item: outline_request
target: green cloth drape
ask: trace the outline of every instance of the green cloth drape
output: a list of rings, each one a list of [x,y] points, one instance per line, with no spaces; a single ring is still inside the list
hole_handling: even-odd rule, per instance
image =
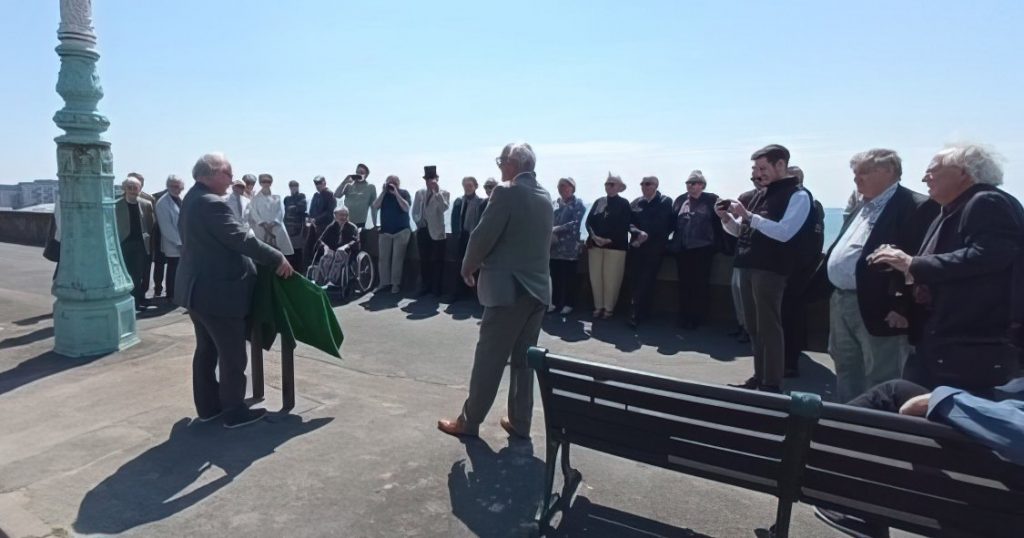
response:
[[[252,325],[260,329],[260,346],[267,351],[276,339],[277,334],[281,334],[283,343],[295,346],[296,339],[340,359],[339,350],[344,338],[339,324],[325,291],[297,273],[288,279],[278,278],[271,267],[258,266],[258,276],[254,296],[251,317]]]

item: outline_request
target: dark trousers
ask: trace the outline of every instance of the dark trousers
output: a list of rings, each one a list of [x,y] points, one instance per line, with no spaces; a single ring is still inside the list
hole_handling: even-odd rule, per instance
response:
[[[229,413],[241,410],[244,406],[244,399],[247,386],[245,372],[247,362],[246,345],[246,322],[244,318],[231,318],[204,315],[191,310],[189,314],[193,323],[196,340],[196,348],[193,358],[193,394],[197,412],[200,417],[210,416],[222,411]],[[219,382],[217,374],[219,366]]]
[[[133,283],[133,287],[132,294],[135,299],[137,305],[143,304],[146,299],[146,293],[148,289],[149,269],[151,260],[143,240],[134,240],[128,239],[121,243],[121,248],[126,268]]]
[[[685,324],[697,325],[703,322],[708,308],[709,300],[709,282],[713,260],[716,250],[714,246],[708,246],[683,250],[676,254],[676,261],[679,296],[679,321]]]
[[[552,284],[552,306],[558,308],[567,307],[575,307],[576,297],[576,293],[579,286],[577,275],[578,260],[570,260],[550,259],[550,272]]]
[[[179,258],[177,257],[165,257],[166,263],[166,289],[168,298],[173,298],[175,287],[175,281]]]
[[[806,314],[807,294],[807,288],[813,273],[813,268],[808,269],[799,269],[788,277],[782,301],[782,308],[781,313],[784,338],[784,369],[794,371],[798,370],[799,358],[806,347],[807,339]]]
[[[847,405],[867,408],[897,413],[904,403],[914,397],[931,392],[928,388],[906,380],[898,379],[885,382],[874,387],[850,401]]]
[[[665,244],[661,242],[653,243],[649,241],[639,247],[629,249],[627,256],[627,272],[630,278],[632,294],[632,317],[638,320],[647,319],[651,316],[653,297],[658,272],[662,262]]]
[[[461,265],[467,251],[470,232],[463,232],[458,237],[458,248],[456,260],[456,266],[454,292],[453,296],[456,300],[463,297],[475,296],[475,288],[469,288],[465,283],[461,275]]]
[[[442,291],[442,281],[446,241],[432,239],[427,228],[419,228],[416,233],[418,249],[420,258],[421,280],[421,292],[429,292],[439,296]]]
[[[159,248],[155,248],[154,251],[152,269],[152,278],[154,293],[154,297],[161,295],[165,288],[165,274],[167,277],[166,288],[168,291],[167,295],[172,296],[171,291],[173,284],[170,280],[174,278],[166,271],[168,263],[168,259]]]

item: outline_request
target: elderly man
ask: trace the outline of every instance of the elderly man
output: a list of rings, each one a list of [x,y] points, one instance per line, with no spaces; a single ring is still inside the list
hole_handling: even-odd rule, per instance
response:
[[[457,259],[461,260],[466,252],[470,235],[478,223],[482,209],[482,199],[477,195],[478,183],[474,176],[465,176],[461,182],[465,193],[454,201],[451,216],[451,232],[458,245]],[[454,302],[469,294],[470,290],[465,284],[460,275],[457,275],[453,295],[448,298],[450,302]]]
[[[283,221],[293,249],[293,254],[286,257],[296,270],[304,271],[303,254],[306,227],[305,222],[307,214],[308,204],[305,194],[299,191],[300,184],[292,179],[289,183],[290,194],[283,199],[284,213]]]
[[[483,186],[485,192],[485,196],[482,200],[480,210],[481,214],[485,210],[489,199],[494,189],[498,183],[494,178],[489,177],[484,183]]]
[[[630,277],[632,296],[629,324],[635,329],[639,322],[650,317],[654,290],[658,272],[662,263],[669,237],[675,227],[675,218],[672,199],[660,193],[658,177],[648,176],[641,180],[641,195],[630,203],[631,211],[630,231],[632,238],[627,256],[627,272]]]
[[[175,280],[181,251],[182,243],[179,231],[179,218],[181,203],[181,194],[184,189],[184,183],[182,179],[172,174],[167,178],[166,187],[166,192],[161,195],[155,207],[156,218],[160,236],[158,240],[166,261],[166,272],[167,294],[168,300],[173,298],[175,290]]]
[[[248,230],[248,209],[250,201],[245,195],[245,183],[240,180],[233,180],[231,184],[231,193],[227,195],[225,200],[236,219]]]
[[[837,401],[845,403],[880,383],[899,377],[910,349],[907,337],[910,291],[895,273],[876,271],[868,267],[867,258],[879,245],[894,244],[916,252],[928,226],[938,212],[938,205],[901,185],[902,163],[899,155],[891,149],[872,149],[852,156],[850,163],[857,191],[863,201],[846,222],[815,273],[815,282],[824,282],[831,289],[830,310],[829,352],[835,364]]]
[[[741,295],[747,330],[751,336],[754,361],[754,375],[737,387],[780,393],[784,367],[784,337],[781,313],[783,296],[788,276],[800,266],[802,253],[808,252],[807,245],[814,241],[813,197],[800,184],[797,178],[787,174],[790,153],[784,146],[772,144],[757,151],[750,157],[756,166],[764,192],[754,198],[751,209],[733,200],[727,209],[715,206],[726,232],[737,237],[737,250],[734,264],[740,271]]]
[[[989,151],[977,145],[956,145],[939,152],[928,166],[923,181],[928,185],[930,198],[941,206],[940,214],[931,224],[916,255],[911,257],[912,246],[884,245],[868,257],[868,264],[897,269],[913,287],[913,297],[920,308],[911,321],[911,334],[920,338],[904,370],[904,378],[930,389],[942,384],[969,390],[985,390],[1005,383],[1019,372],[1019,352],[1008,339],[1012,324],[1017,323],[1023,286],[1021,270],[1024,235],[1024,212],[1016,199],[998,188],[1002,181],[1002,169]]]
[[[719,196],[705,191],[707,183],[702,170],[693,170],[685,181],[686,193],[676,198],[673,204],[675,224],[670,250],[675,254],[676,260],[679,297],[679,326],[686,329],[696,329],[704,320],[709,304],[709,282],[713,259],[721,242],[722,229],[715,214],[714,208]]]
[[[140,197],[142,185],[137,179],[130,177],[122,183],[123,196],[115,202],[115,215],[121,249],[125,264],[133,283],[132,295],[135,299],[135,309],[142,312],[148,305],[146,297],[151,259],[151,235],[155,222],[153,205],[147,200]]]
[[[531,426],[533,399],[533,375],[528,366],[526,353],[529,347],[536,344],[545,309],[551,298],[549,257],[553,218],[551,200],[547,191],[538,184],[534,170],[536,157],[529,143],[507,144],[497,159],[504,183],[494,189],[489,206],[470,238],[461,273],[468,286],[476,286],[475,273],[480,270],[478,295],[484,310],[469,388],[469,394],[458,419],[438,421],[437,427],[446,434],[475,436],[494,401],[506,363],[510,363],[510,386],[508,400],[508,415],[500,420],[501,427],[512,436],[528,438]]]
[[[314,177],[314,183],[315,191],[310,202],[308,214],[308,223],[312,224],[313,232],[308,235],[306,246],[303,250],[306,254],[306,264],[311,263],[321,235],[334,220],[333,213],[337,205],[337,201],[332,192],[327,186],[327,179],[323,176],[319,175]]]
[[[245,174],[242,179],[244,185],[244,189],[243,196],[251,201],[254,195],[254,189],[257,182],[257,176],[253,174]]]
[[[416,235],[420,259],[421,285],[418,296],[432,295],[441,296],[446,239],[444,220],[444,214],[450,206],[450,197],[449,192],[440,188],[435,166],[424,166],[424,177],[425,187],[415,193],[411,214],[417,228]]]
[[[196,338],[196,348],[193,359],[193,393],[199,420],[205,422],[224,415],[224,427],[239,427],[263,419],[266,409],[248,409],[243,402],[246,389],[246,329],[256,277],[255,262],[276,268],[277,276],[290,277],[294,271],[282,253],[260,241],[235,218],[222,196],[232,181],[232,165],[221,153],[203,155],[192,168],[196,183],[183,199],[179,223],[183,247],[175,289],[174,303],[187,309],[193,324]]]

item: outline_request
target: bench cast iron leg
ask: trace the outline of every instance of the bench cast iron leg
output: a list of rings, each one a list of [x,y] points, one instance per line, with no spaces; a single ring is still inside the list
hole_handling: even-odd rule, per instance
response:
[[[569,443],[559,441],[553,438],[552,432],[548,432],[546,456],[544,499],[535,518],[537,523],[540,535],[544,535],[550,528],[550,523],[556,513],[567,511],[576,492],[581,482],[581,473],[571,468],[569,460]],[[556,462],[561,451],[561,466],[563,474],[563,487],[561,493],[554,493],[554,478]]]
[[[772,538],[788,538],[789,529],[792,509],[792,502],[789,501],[779,500],[777,510],[777,516],[775,525],[772,528]]]
[[[282,342],[282,354],[281,358],[282,366],[282,399],[283,403],[282,412],[289,411],[295,407],[294,365],[294,347],[286,343]]]

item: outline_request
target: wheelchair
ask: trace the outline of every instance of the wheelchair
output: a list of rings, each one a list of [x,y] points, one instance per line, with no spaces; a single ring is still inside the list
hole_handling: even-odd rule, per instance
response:
[[[340,295],[342,299],[347,299],[357,294],[364,294],[372,288],[375,275],[375,271],[371,257],[366,251],[360,251],[354,256],[348,256],[346,246],[341,253],[328,250],[322,242],[318,242],[316,252],[307,270],[306,278],[320,286],[330,295]]]

